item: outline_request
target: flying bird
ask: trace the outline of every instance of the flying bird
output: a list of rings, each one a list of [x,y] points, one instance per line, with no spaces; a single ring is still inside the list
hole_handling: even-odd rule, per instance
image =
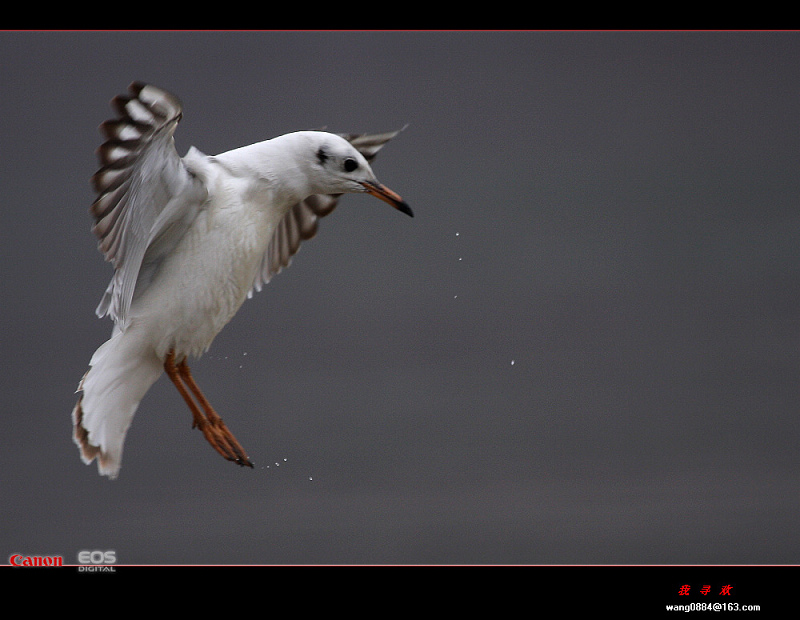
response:
[[[322,131],[297,131],[210,157],[191,147],[182,159],[176,152],[173,135],[182,116],[182,105],[176,96],[152,85],[134,81],[127,92],[111,100],[118,116],[99,126],[105,138],[97,153],[101,166],[91,180],[98,196],[90,208],[100,251],[115,271],[96,312],[99,317],[108,316],[114,321],[112,336],[95,351],[77,390],[80,394],[73,410],[74,440],[85,464],[97,460],[99,473],[114,479],[119,473],[125,436],[139,404],[153,383],[165,372],[190,408],[194,425],[218,453],[239,465],[253,467],[252,461],[194,381],[187,360],[202,355],[244,302],[288,264],[302,242],[316,235],[318,219],[332,212],[343,193],[369,193],[409,216],[414,216],[403,198],[377,181],[369,165],[377,153],[398,131],[378,134],[335,134]]]

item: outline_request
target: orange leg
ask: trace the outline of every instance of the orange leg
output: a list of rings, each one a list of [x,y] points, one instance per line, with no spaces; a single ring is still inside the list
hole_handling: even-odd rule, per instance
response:
[[[185,359],[176,365],[174,351],[170,351],[165,358],[164,367],[167,374],[182,396],[192,412],[193,418],[192,428],[199,428],[207,440],[215,450],[225,458],[242,466],[254,467],[252,463],[242,447],[223,422],[221,417],[217,414],[194,380]]]

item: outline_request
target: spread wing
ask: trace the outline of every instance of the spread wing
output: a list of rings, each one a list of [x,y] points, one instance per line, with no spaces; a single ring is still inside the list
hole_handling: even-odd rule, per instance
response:
[[[97,151],[101,167],[91,179],[98,196],[89,210],[95,220],[92,230],[98,238],[98,246],[107,261],[111,262],[116,270],[96,312],[101,317],[107,314],[123,329],[126,325],[129,308],[136,288],[147,284],[142,281],[143,263],[153,265],[175,245],[206,200],[205,185],[190,172],[175,150],[173,135],[182,114],[181,104],[174,95],[150,85],[135,82],[130,85],[128,94],[116,96],[111,102],[119,116],[102,124],[100,128],[106,139]]]
[[[269,243],[259,272],[253,285],[254,291],[259,291],[274,276],[290,264],[292,256],[298,251],[302,241],[312,238],[317,232],[319,219],[331,213],[337,205],[341,194],[334,195],[313,195],[293,206],[277,227]],[[371,163],[380,149],[391,139],[397,135],[399,131],[377,134],[338,134],[348,141]]]

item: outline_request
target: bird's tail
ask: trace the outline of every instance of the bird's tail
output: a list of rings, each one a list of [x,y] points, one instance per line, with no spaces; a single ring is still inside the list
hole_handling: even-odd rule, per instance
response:
[[[81,393],[72,414],[74,429],[73,437],[80,450],[82,460],[88,464],[97,457],[99,474],[115,479],[119,472],[125,436],[139,403],[151,386],[159,377],[163,369],[162,363],[151,348],[145,346],[132,330],[123,331],[116,331],[112,337],[97,349],[90,361],[90,367],[82,379],[78,388]]]

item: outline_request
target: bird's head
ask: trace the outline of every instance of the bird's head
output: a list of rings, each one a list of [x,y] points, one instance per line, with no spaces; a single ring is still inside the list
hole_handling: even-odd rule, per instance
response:
[[[357,193],[368,193],[379,198],[405,214],[413,217],[413,213],[405,201],[397,194],[379,182],[365,158],[349,141],[337,135],[325,132],[300,132],[304,140],[305,159],[309,164],[309,178],[315,193],[322,194]]]

